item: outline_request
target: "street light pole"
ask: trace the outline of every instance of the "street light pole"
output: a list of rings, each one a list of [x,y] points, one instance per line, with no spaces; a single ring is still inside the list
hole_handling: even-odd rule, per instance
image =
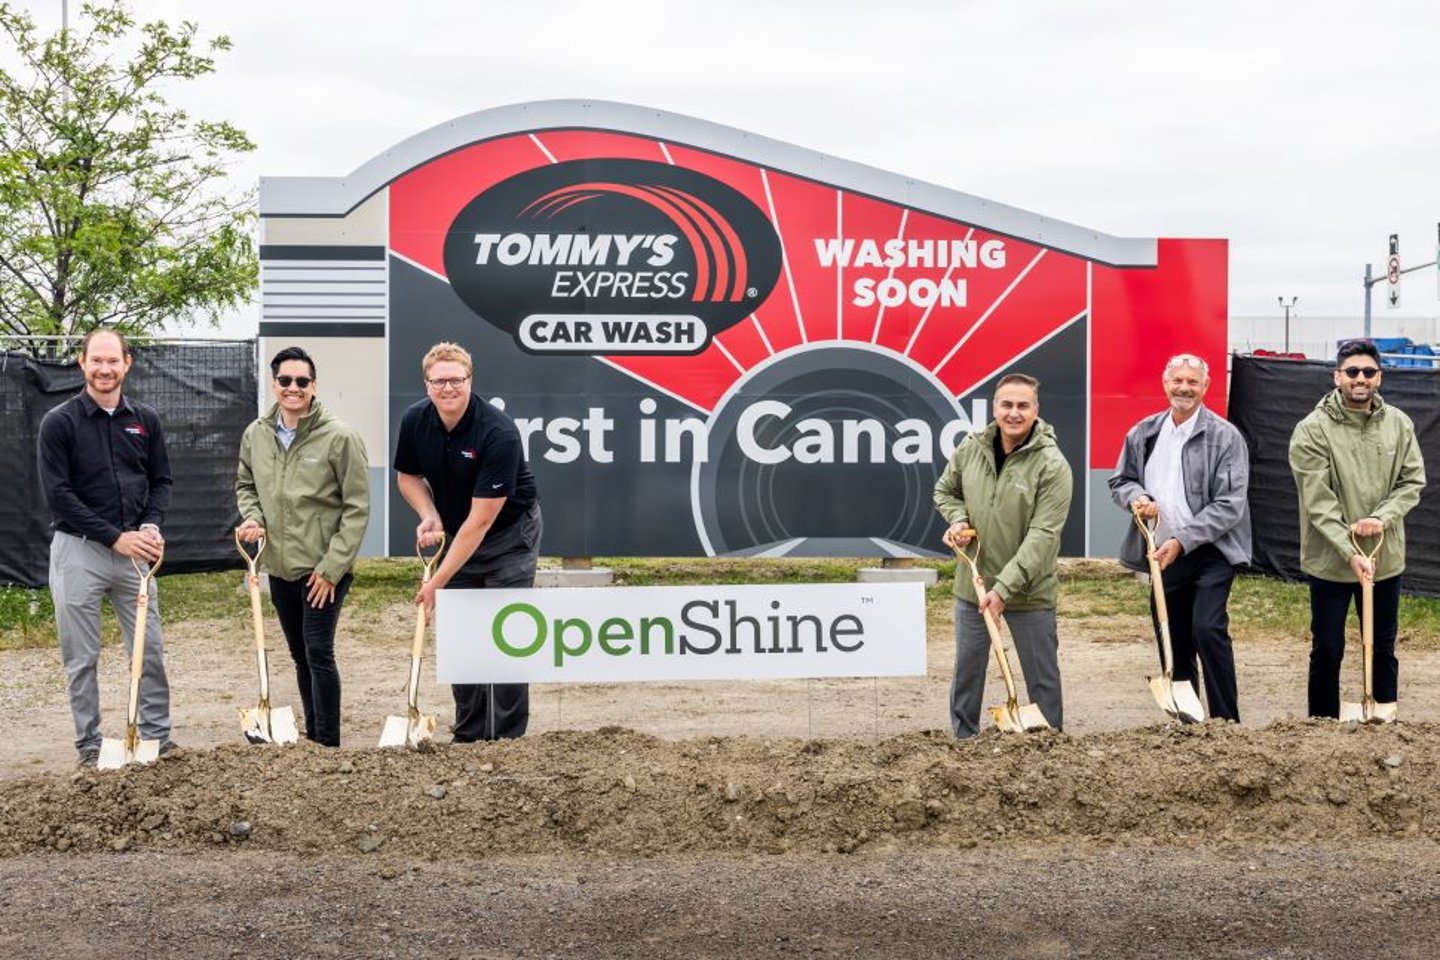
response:
[[[1288,354],[1290,350],[1290,315],[1291,311],[1298,299],[1298,296],[1292,296],[1287,304],[1285,297],[1281,296],[1276,299],[1284,311],[1284,352]]]

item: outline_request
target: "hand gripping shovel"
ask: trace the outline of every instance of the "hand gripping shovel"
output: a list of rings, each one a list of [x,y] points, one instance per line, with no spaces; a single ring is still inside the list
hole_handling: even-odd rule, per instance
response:
[[[298,742],[298,733],[292,707],[272,707],[269,698],[268,671],[268,658],[265,644],[259,582],[258,561],[266,542],[263,534],[256,543],[255,553],[251,554],[237,532],[235,536],[237,548],[247,564],[248,570],[247,578],[254,631],[259,678],[259,703],[255,709],[239,708],[242,732],[250,743],[267,743],[292,744]]]
[[[418,689],[426,624],[426,608],[422,604],[417,606],[416,624],[412,644],[408,691],[408,716],[389,715],[386,719],[379,741],[379,747],[405,746],[417,747],[420,742],[432,739],[437,723],[435,715],[421,716],[418,707]],[[427,556],[422,545],[417,542],[417,553],[423,565],[422,585],[429,582],[445,545],[443,533],[433,552]]]
[[[990,707],[989,711],[996,726],[1006,733],[1021,733],[1051,727],[1037,704],[1020,705],[1006,650],[1003,644],[997,624],[988,609],[982,612],[993,652],[999,667],[1006,690],[1007,699],[1004,705]],[[970,568],[978,597],[983,597],[986,591],[983,579],[978,570],[980,551],[978,532],[968,529],[975,550],[969,552],[953,543],[951,545],[958,559],[963,560]]]
[[[1367,577],[1361,579],[1361,627],[1362,649],[1363,694],[1361,703],[1342,702],[1338,716],[1342,722],[1351,720],[1367,723],[1390,723],[1396,721],[1398,710],[1397,703],[1377,703],[1373,696],[1373,578]],[[1384,540],[1383,531],[1378,537],[1373,551],[1367,553],[1361,549],[1353,532],[1351,541],[1356,553],[1363,555],[1373,564],[1380,552]]]
[[[1173,678],[1173,651],[1169,627],[1167,607],[1160,566],[1155,557],[1154,531],[1159,521],[1148,523],[1140,514],[1138,506],[1132,505],[1134,518],[1145,542],[1152,589],[1160,631],[1162,675],[1146,678],[1153,697],[1166,714],[1185,723],[1195,723],[1205,721],[1205,711],[1192,684],[1187,681],[1176,682]]]
[[[161,556],[145,570],[132,556],[131,562],[140,579],[136,603],[134,635],[132,642],[131,664],[126,727],[123,739],[103,738],[97,763],[98,769],[117,769],[131,763],[151,763],[158,759],[160,742],[155,740],[140,740],[138,730],[139,689],[143,670],[150,585],[163,559],[163,545]]]

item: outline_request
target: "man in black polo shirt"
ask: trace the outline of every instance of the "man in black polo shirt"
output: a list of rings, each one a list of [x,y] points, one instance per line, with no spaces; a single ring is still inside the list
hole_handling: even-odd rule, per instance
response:
[[[435,591],[450,586],[469,588],[533,587],[543,523],[534,479],[526,461],[518,430],[508,416],[470,391],[473,365],[469,352],[454,343],[443,342],[432,347],[421,362],[429,398],[412,405],[402,417],[394,461],[400,493],[421,518],[416,539],[429,546],[444,532],[449,546],[433,578],[417,594],[416,601],[433,611]],[[456,705],[454,742],[521,737],[528,723],[528,684],[454,684],[452,689]]]
[[[123,396],[122,385],[133,360],[124,337],[114,330],[96,329],[83,339],[79,361],[86,380],[86,390],[49,411],[40,423],[38,459],[42,488],[53,519],[49,577],[81,766],[96,766],[101,742],[99,692],[96,671],[100,649],[100,599],[108,594],[121,625],[128,659],[133,636],[139,577],[130,559],[151,563],[160,558],[163,541],[159,528],[169,503],[172,483],[167,452],[158,415],[152,407]],[[160,741],[162,755],[171,751],[168,680],[165,673],[156,586],[151,582],[137,725],[142,739]]]

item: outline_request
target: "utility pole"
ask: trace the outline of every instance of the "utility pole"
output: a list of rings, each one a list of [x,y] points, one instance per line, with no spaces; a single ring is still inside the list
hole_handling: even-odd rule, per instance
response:
[[[1290,351],[1290,317],[1291,311],[1295,304],[1298,300],[1298,296],[1292,296],[1287,304],[1284,297],[1280,296],[1277,300],[1284,311],[1284,352],[1288,354]]]

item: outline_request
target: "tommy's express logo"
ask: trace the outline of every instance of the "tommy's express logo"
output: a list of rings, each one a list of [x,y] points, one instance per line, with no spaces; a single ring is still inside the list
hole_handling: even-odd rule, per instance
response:
[[[707,347],[710,337],[747,316],[772,291],[780,270],[780,243],[768,220],[748,199],[723,183],[690,170],[639,160],[590,160],[557,164],[521,173],[489,189],[466,205],[449,229],[444,250],[446,272],[456,292],[480,317],[507,331],[529,352],[600,353],[695,353]]]
[[[854,654],[865,646],[865,624],[854,614],[827,615],[785,613],[779,600],[770,600],[767,610],[757,616],[742,612],[739,602],[728,600],[692,600],[678,609],[679,628],[670,616],[609,617],[598,622],[582,617],[551,617],[534,604],[519,601],[500,608],[491,622],[491,639],[496,649],[505,656],[522,659],[537,656],[552,659],[555,669],[563,668],[567,661],[594,655],[617,658],[661,656]]]

